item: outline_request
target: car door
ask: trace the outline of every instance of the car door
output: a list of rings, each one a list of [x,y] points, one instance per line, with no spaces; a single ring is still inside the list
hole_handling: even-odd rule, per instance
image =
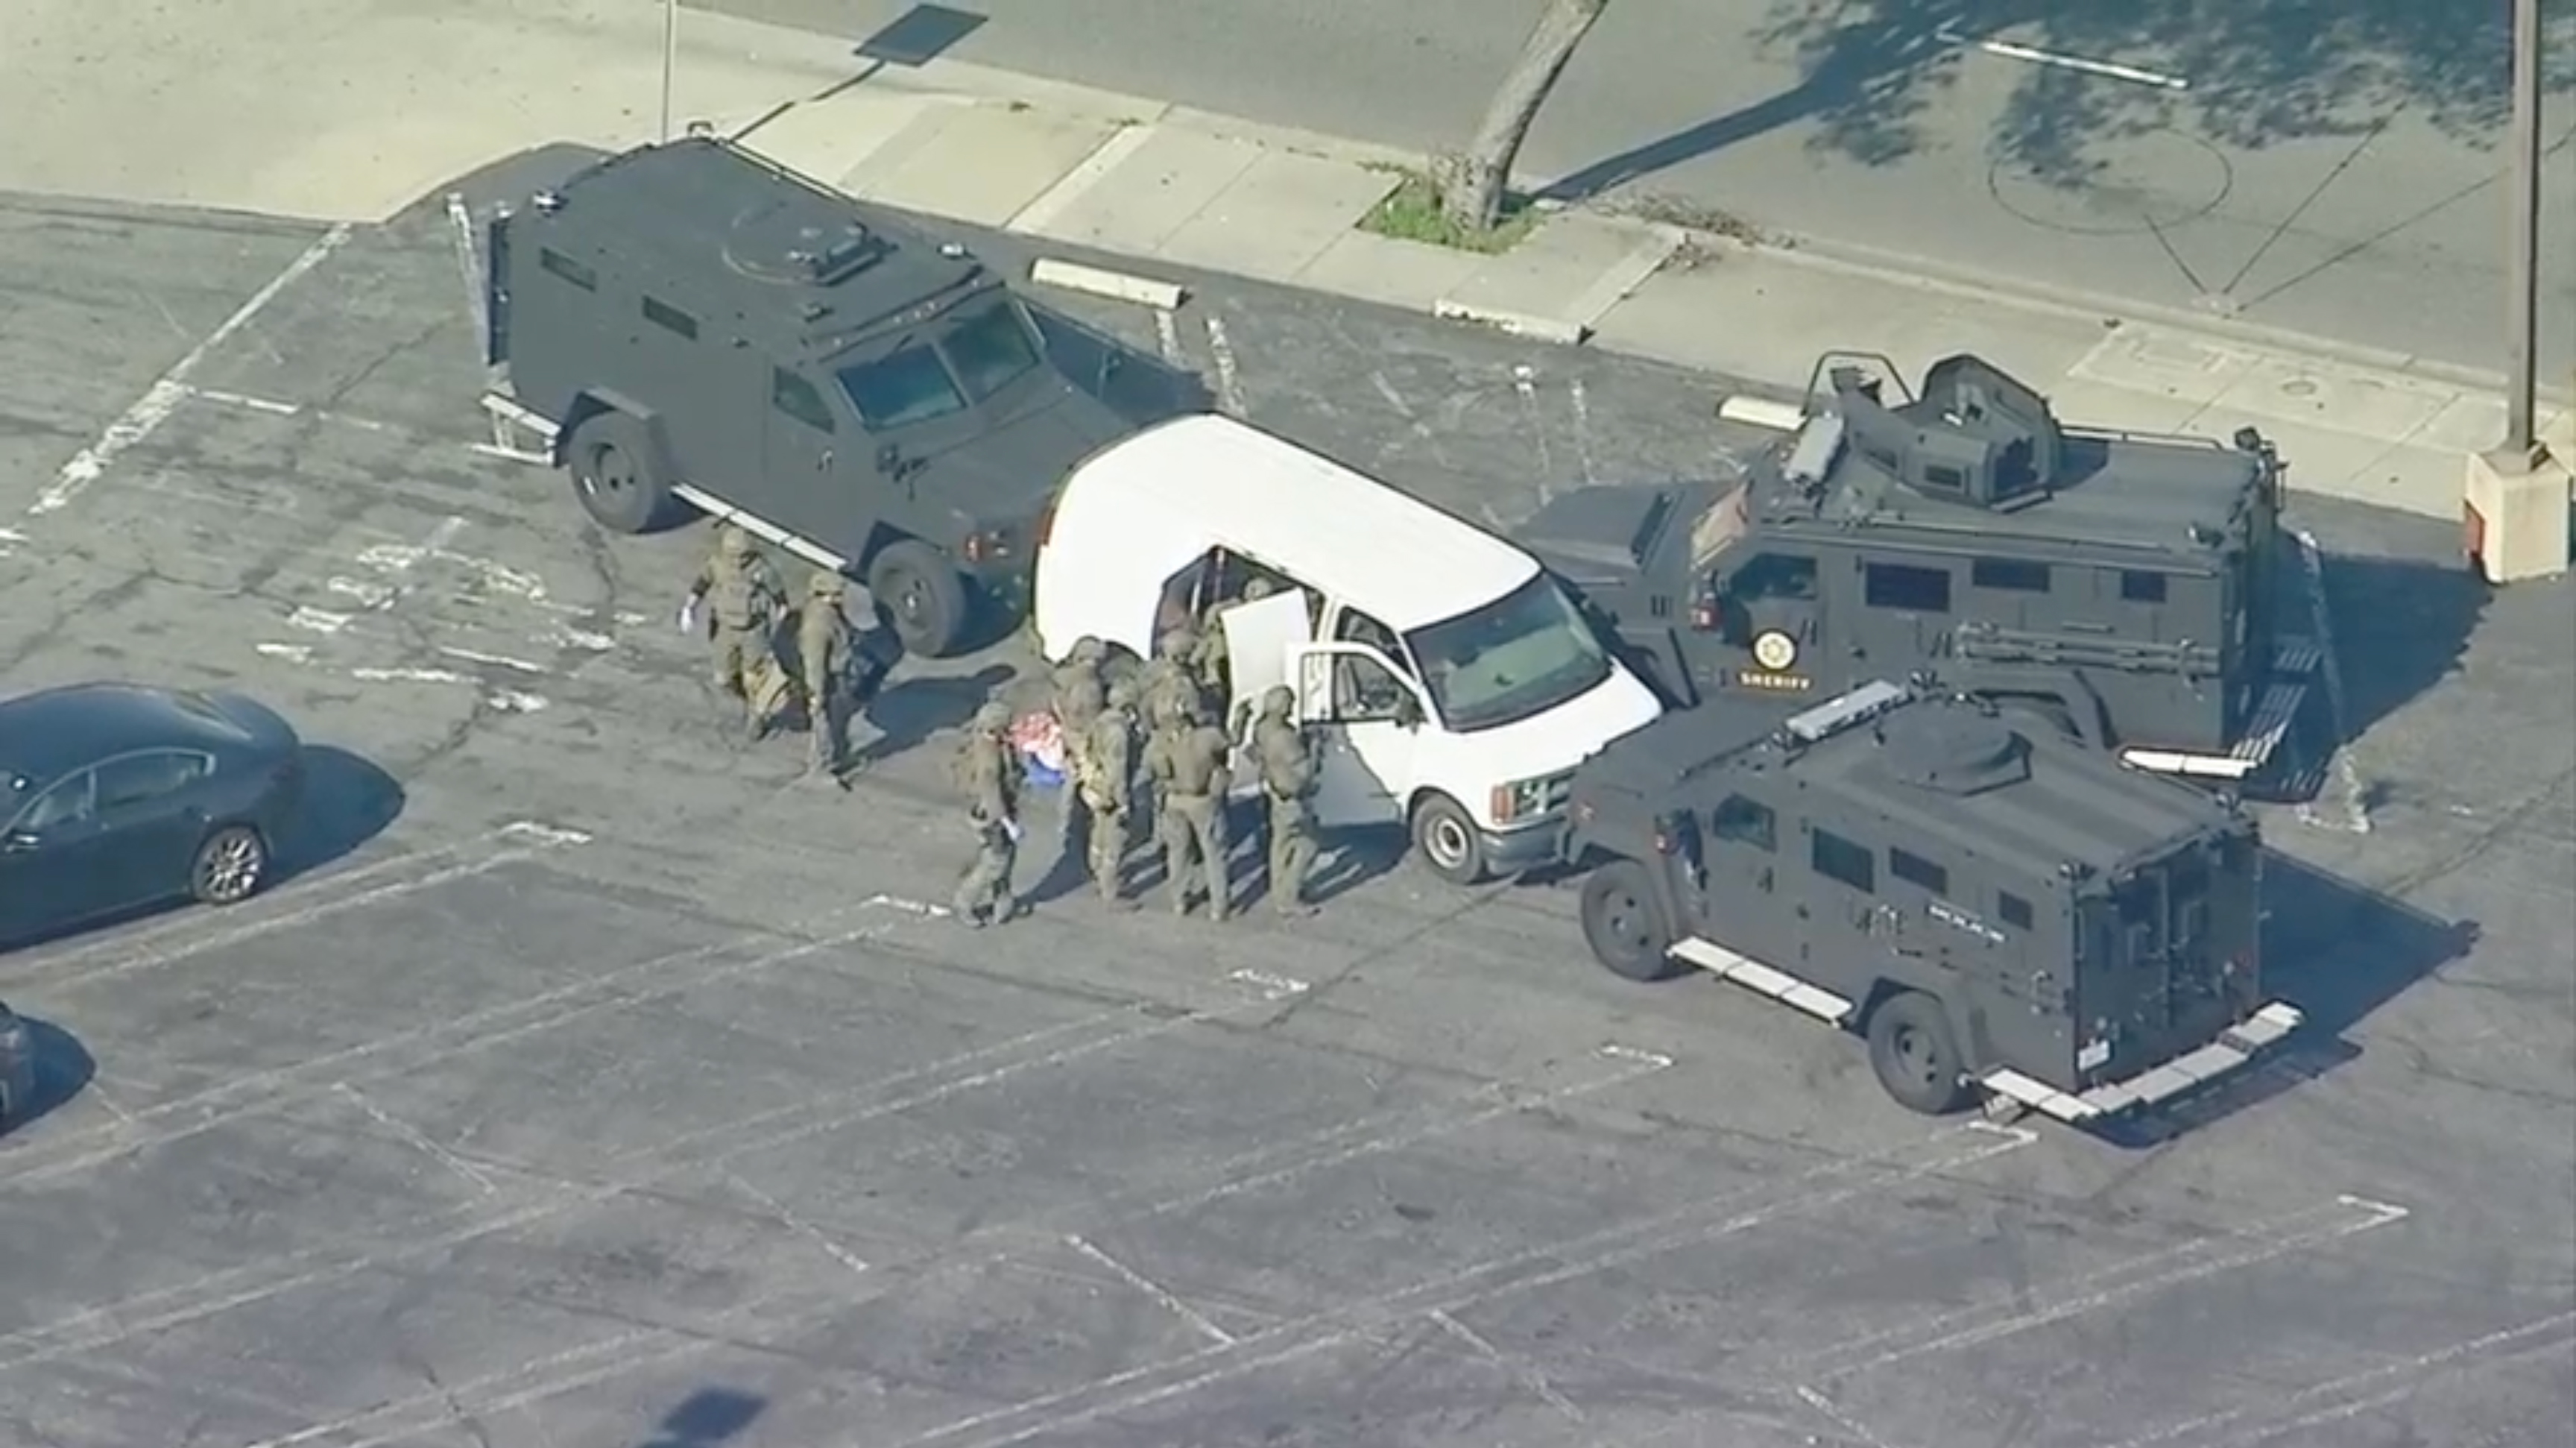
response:
[[[1226,718],[1233,720],[1235,705],[1247,703],[1257,711],[1260,698],[1271,688],[1291,685],[1290,661],[1295,650],[1311,642],[1309,600],[1304,591],[1295,589],[1263,598],[1234,604],[1216,611],[1223,624],[1231,697]],[[1233,793],[1239,796],[1258,792],[1260,782],[1245,755],[1246,740],[1238,738]]]
[[[96,769],[95,808],[108,853],[108,906],[119,907],[172,898],[185,890],[192,859],[209,821],[191,786],[206,776],[212,762],[195,751],[151,750],[103,761]]]
[[[0,837],[0,921],[13,938],[91,917],[107,907],[108,889],[104,837],[95,811],[94,774],[87,768],[51,784],[21,810]]]
[[[1381,654],[1360,644],[1320,643],[1293,649],[1300,718],[1316,736],[1319,776],[1314,804],[1319,825],[1337,827],[1401,823],[1416,775],[1415,759],[1426,710],[1413,685],[1396,673]]]

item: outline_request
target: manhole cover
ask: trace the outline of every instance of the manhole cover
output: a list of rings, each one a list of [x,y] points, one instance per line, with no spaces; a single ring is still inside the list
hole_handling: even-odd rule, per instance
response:
[[[2168,229],[2214,211],[2232,190],[2233,170],[2225,155],[2206,142],[2165,127],[2119,143],[2115,153],[2082,179],[2047,179],[2014,162],[1996,162],[1989,170],[1989,190],[2002,209],[2035,226],[2077,235],[2130,235]]]

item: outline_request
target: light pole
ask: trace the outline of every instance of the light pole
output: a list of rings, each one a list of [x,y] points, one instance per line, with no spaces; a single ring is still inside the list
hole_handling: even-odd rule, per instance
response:
[[[2534,451],[2539,295],[2537,272],[2542,149],[2540,136],[2541,36],[2539,0],[2513,0],[2512,47],[2511,187],[2507,277],[2509,393],[2504,453],[2527,457]]]
[[[680,11],[679,0],[664,0],[663,54],[662,63],[658,140],[667,143],[671,136],[673,93]]]

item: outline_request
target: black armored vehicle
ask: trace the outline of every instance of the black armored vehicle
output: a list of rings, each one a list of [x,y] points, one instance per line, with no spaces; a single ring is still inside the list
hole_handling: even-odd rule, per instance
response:
[[[1823,698],[1867,679],[1921,676],[2034,714],[2142,768],[2267,790],[2297,787],[2284,745],[2322,654],[2308,637],[2301,542],[2281,529],[2281,461],[2250,428],[2230,447],[2206,440],[2063,426],[2040,395],[1980,358],[1953,355],[1928,369],[1920,396],[1888,402],[1885,386],[1905,387],[1885,359],[1832,355],[1822,361],[1801,428],[1731,483],[1591,487],[1561,494],[1516,534],[1574,589],[1675,708],[1728,694]]]
[[[515,215],[505,211],[488,228],[487,351],[497,384],[482,402],[495,419],[495,452],[565,467],[589,516],[614,532],[646,532],[689,507],[734,522],[787,551],[865,582],[910,650],[935,656],[959,646],[978,600],[1020,603],[1044,510],[1060,480],[1082,459],[1145,422],[1188,408],[1124,367],[1115,345],[1020,297],[972,255],[719,138],[694,137],[621,153],[580,170]],[[533,449],[515,444],[519,429],[543,440]]]
[[[1936,1115],[1973,1102],[2094,1127],[2178,1096],[2247,1062],[2301,1024],[2298,1009],[2264,999],[2258,954],[2260,837],[2252,817],[2216,794],[2123,767],[2100,752],[1981,700],[1875,681],[1799,712],[1735,701],[1665,716],[1578,767],[1565,839],[1567,860],[1593,866],[1581,892],[1581,924],[1596,958],[1623,977],[1652,981],[1695,966],[1864,1037],[1876,1077],[1904,1107]]]

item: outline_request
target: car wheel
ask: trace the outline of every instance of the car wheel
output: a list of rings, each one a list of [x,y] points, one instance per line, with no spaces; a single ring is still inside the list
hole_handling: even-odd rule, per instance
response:
[[[882,550],[870,568],[868,586],[908,652],[927,657],[943,657],[960,645],[967,624],[969,607],[963,578],[938,553],[918,542],[907,540],[891,544]]]
[[[597,413],[576,427],[567,452],[576,497],[587,514],[603,527],[618,533],[639,534],[650,530],[668,514],[671,490],[649,432],[639,420],[618,411]]]
[[[1964,1107],[1968,1098],[1959,1055],[1945,1014],[1937,1000],[1921,992],[1906,991],[1887,999],[1872,1013],[1867,1032],[1868,1051],[1873,1071],[1888,1094],[1907,1109],[1929,1116],[1947,1115]]]
[[[234,824],[215,831],[200,845],[190,869],[189,894],[202,904],[219,907],[238,904],[256,894],[267,878],[271,858],[265,841],[255,829]]]
[[[1471,817],[1454,800],[1434,793],[1417,806],[1410,825],[1413,848],[1435,874],[1448,884],[1469,887],[1484,880],[1488,874],[1479,834]]]
[[[1651,982],[1670,978],[1681,969],[1669,956],[1670,936],[1645,869],[1633,861],[1618,861],[1593,872],[1582,888],[1580,914],[1583,933],[1597,960],[1610,971],[1629,980]]]

